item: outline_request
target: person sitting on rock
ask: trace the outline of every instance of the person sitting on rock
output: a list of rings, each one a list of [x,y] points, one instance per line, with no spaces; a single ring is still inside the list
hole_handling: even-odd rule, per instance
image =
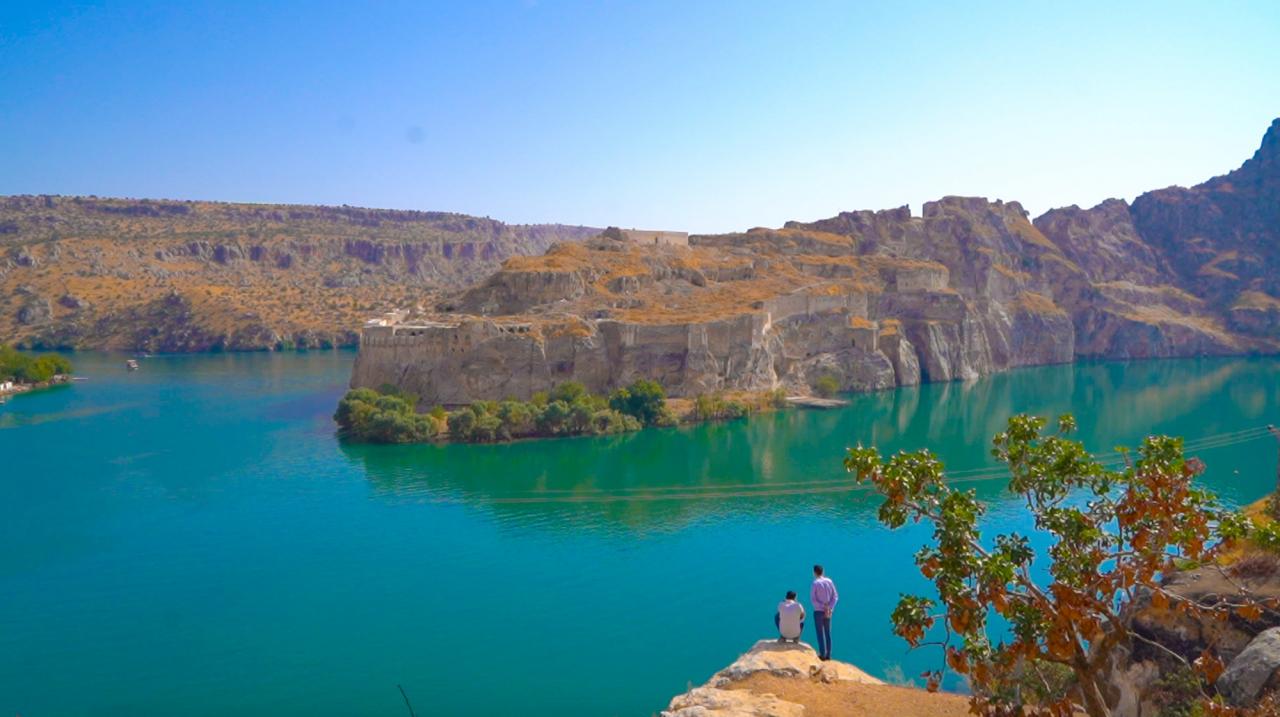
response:
[[[803,606],[796,601],[796,591],[788,591],[783,601],[779,603],[775,616],[775,624],[779,631],[779,642],[792,641],[798,643],[802,634],[806,614]]]

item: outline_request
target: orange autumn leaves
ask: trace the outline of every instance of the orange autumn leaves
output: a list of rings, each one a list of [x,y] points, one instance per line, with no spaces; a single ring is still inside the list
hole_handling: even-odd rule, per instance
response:
[[[1046,432],[1044,419],[1016,415],[993,441],[993,455],[1010,468],[1009,491],[1025,504],[1046,547],[1039,555],[1027,537],[1010,533],[983,540],[978,526],[985,509],[973,491],[954,491],[944,480],[942,463],[928,451],[902,452],[885,459],[873,448],[850,448],[843,464],[862,483],[869,483],[885,497],[878,518],[891,529],[922,520],[934,526],[933,540],[915,555],[921,574],[933,583],[937,598],[903,595],[892,616],[895,632],[915,648],[939,632],[947,669],[966,677],[974,690],[973,710],[983,715],[1072,715],[1082,710],[1094,717],[1107,715],[1104,678],[1114,649],[1132,638],[1121,614],[1123,607],[1148,594],[1153,606],[1193,612],[1204,608],[1170,596],[1159,584],[1175,560],[1210,561],[1222,540],[1241,527],[1192,481],[1204,469],[1198,460],[1185,457],[1181,439],[1149,436],[1118,470],[1107,467],[1069,437],[1076,425],[1070,416],[1061,416],[1055,431]],[[1005,687],[1045,662],[1062,665],[1074,674],[1074,687],[1067,693],[1032,704]],[[1208,685],[1223,671],[1222,662],[1207,652],[1191,663]],[[1263,608],[1245,599],[1219,611],[1257,617]],[[1001,616],[1009,629],[993,636],[987,632],[992,614]],[[923,674],[931,690],[941,685],[941,669]]]

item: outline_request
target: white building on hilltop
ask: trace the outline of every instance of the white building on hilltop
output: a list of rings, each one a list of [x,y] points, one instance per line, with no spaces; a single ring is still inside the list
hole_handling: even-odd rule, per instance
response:
[[[626,240],[635,243],[652,245],[689,246],[689,234],[685,232],[651,230],[623,229],[621,231]]]

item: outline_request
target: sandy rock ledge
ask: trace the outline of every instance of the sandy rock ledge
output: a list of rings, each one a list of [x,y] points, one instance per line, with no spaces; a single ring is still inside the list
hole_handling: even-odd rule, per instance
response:
[[[815,650],[805,643],[780,643],[775,640],[761,640],[732,664],[714,675],[706,684],[675,697],[666,710],[661,713],[662,717],[799,717],[805,714],[805,707],[782,699],[772,694],[758,694],[749,690],[729,688],[734,685],[757,675],[806,680],[819,683],[849,682],[870,685],[885,684],[850,664],[834,661],[820,661]]]

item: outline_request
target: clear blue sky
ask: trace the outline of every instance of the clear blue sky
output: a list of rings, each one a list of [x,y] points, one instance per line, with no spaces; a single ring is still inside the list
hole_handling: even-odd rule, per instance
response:
[[[715,231],[820,218],[842,210],[912,205],[949,193],[1021,200],[1032,212],[1199,181],[1233,168],[1251,155],[1280,106],[1280,3],[1049,3],[493,2],[422,3],[116,2],[84,4],[11,0],[0,4],[0,194],[45,193],[338,204],[459,211],[517,222],[545,221]]]

